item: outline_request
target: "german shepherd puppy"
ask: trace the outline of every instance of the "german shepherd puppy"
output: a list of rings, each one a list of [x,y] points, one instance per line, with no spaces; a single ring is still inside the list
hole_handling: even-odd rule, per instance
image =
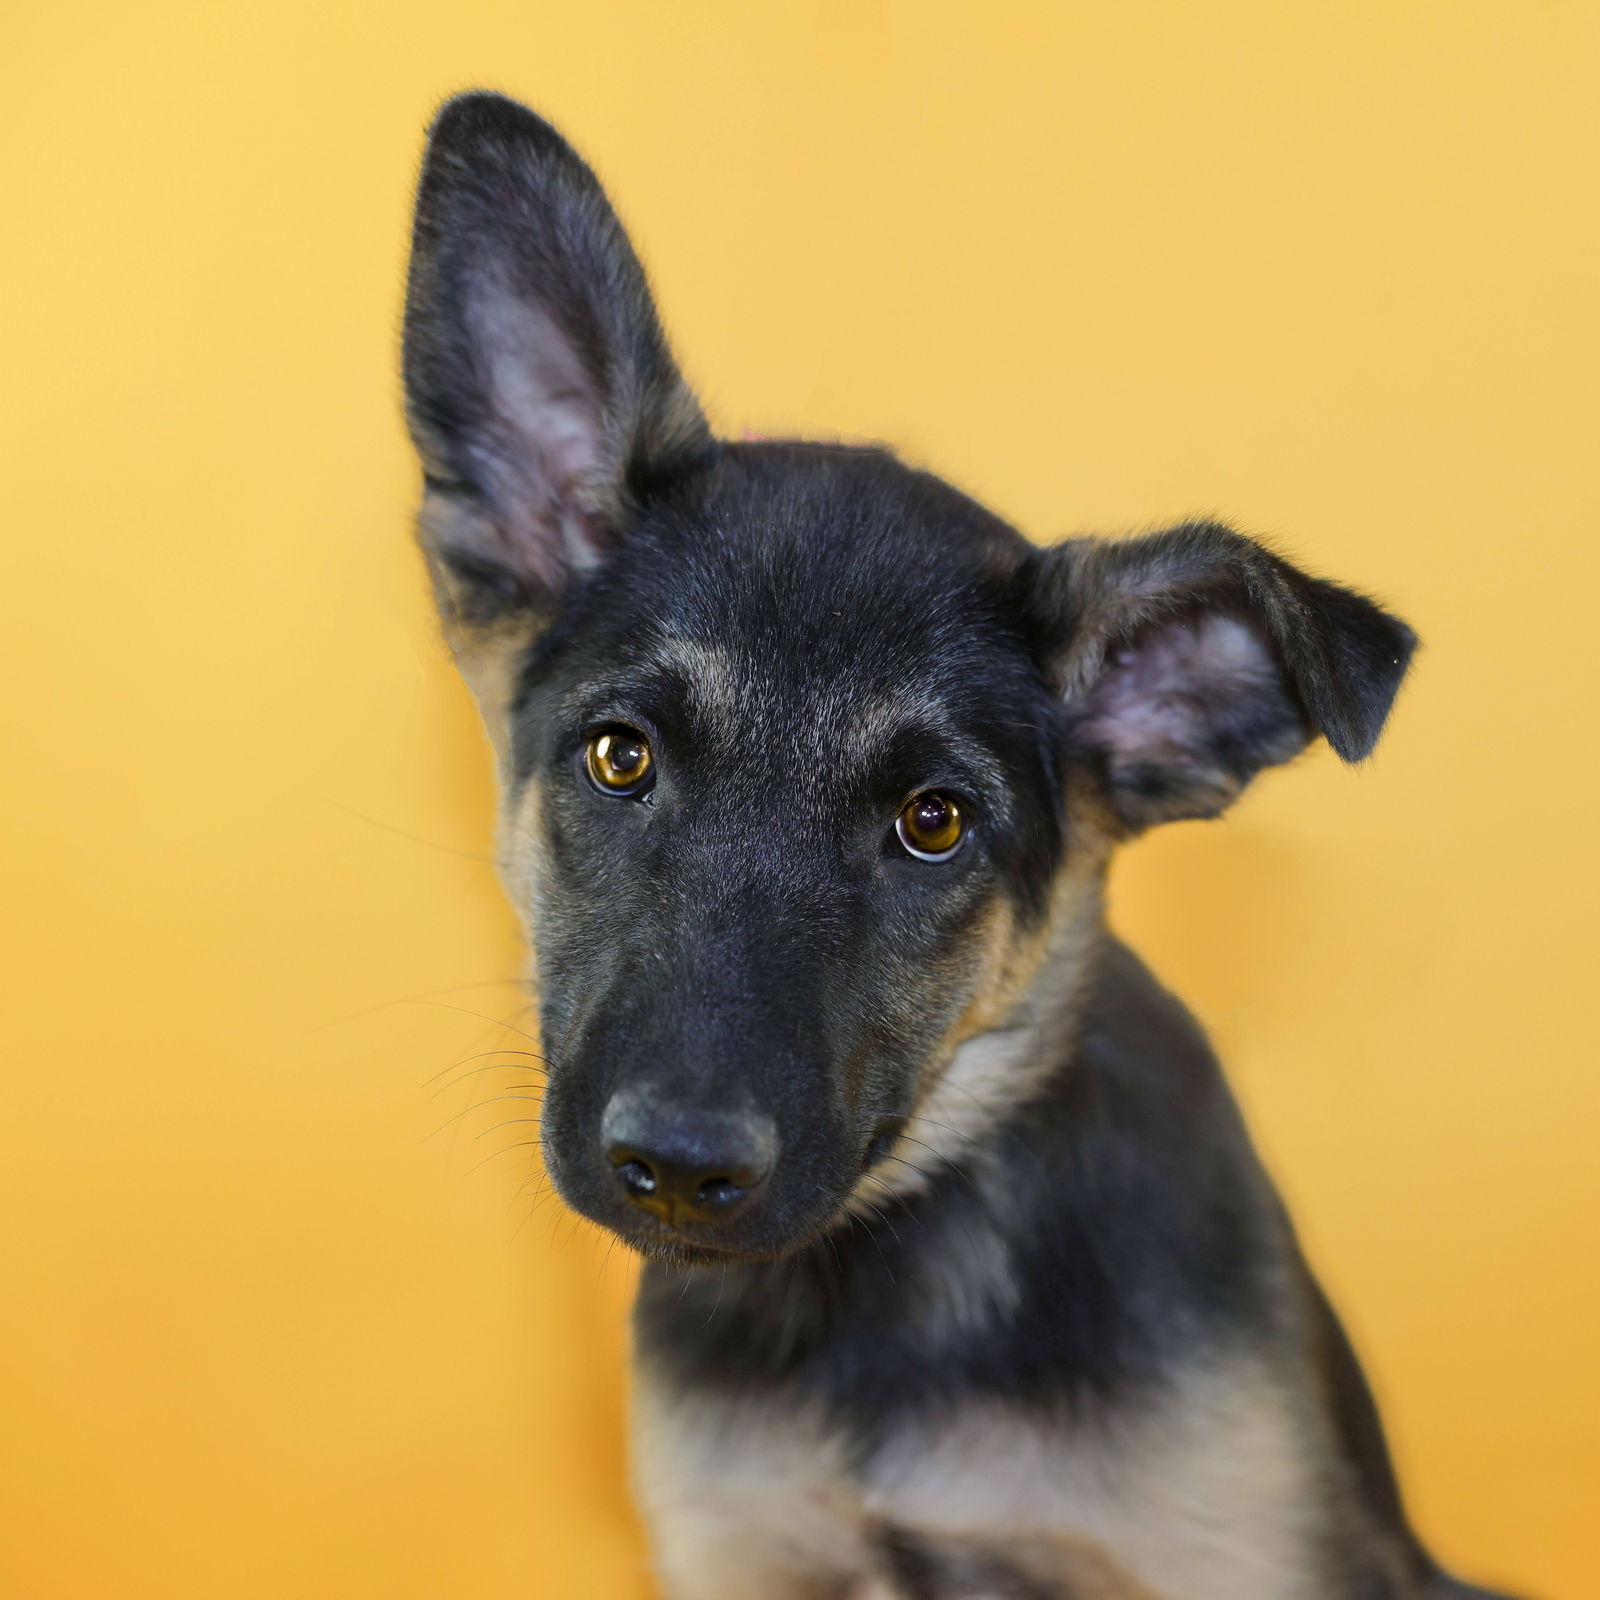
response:
[[[1414,648],[1412,631],[1378,606],[1209,521],[1127,540],[1037,546],[950,486],[878,449],[716,439],[669,353],[637,258],[594,176],[552,127],[512,100],[478,92],[448,102],[433,125],[417,199],[403,350],[408,418],[425,476],[420,531],[450,646],[481,704],[504,784],[502,872],[534,938],[547,1081],[541,1136],[547,1170],[565,1201],[649,1257],[637,1310],[636,1471],[666,1592],[680,1599],[1336,1600],[1462,1596],[1409,1531],[1370,1396],[1194,1020],[1105,929],[1102,888],[1113,847],[1158,822],[1219,815],[1260,769],[1288,761],[1320,734],[1348,762],[1372,751]]]

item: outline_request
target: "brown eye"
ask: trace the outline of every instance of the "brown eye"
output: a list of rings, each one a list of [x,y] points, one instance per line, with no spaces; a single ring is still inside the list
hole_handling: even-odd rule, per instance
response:
[[[896,831],[901,843],[911,855],[926,861],[942,861],[953,855],[967,834],[967,822],[960,806],[949,796],[930,791],[914,796],[900,812],[896,822]]]
[[[591,736],[586,747],[586,765],[591,779],[602,792],[619,795],[638,794],[650,781],[653,763],[648,742],[642,734],[630,728],[611,728]]]

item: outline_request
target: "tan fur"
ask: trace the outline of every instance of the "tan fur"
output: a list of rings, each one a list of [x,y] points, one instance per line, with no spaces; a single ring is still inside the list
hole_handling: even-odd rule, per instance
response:
[[[1193,1365],[1141,1409],[1128,1405],[1106,1421],[1080,1425],[987,1402],[971,1402],[950,1418],[925,1418],[876,1458],[866,1496],[869,1509],[911,1527],[931,1529],[1007,1549],[1018,1539],[1049,1533],[1102,1551],[1111,1571],[1153,1595],[1182,1600],[1306,1600],[1324,1592],[1315,1556],[1318,1529],[1307,1524],[1305,1508],[1319,1502],[1302,1423],[1265,1364],[1240,1356]]]
[[[532,929],[528,924],[542,872],[544,848],[542,784],[534,777],[512,790],[511,709],[520,667],[541,628],[537,619],[518,612],[482,625],[465,624],[449,601],[446,570],[436,566],[435,577],[441,587],[440,606],[444,637],[462,677],[472,692],[496,756],[499,802],[496,862],[511,905],[523,921],[531,943]],[[427,539],[428,517],[424,514],[424,543]],[[447,502],[439,514],[452,515]]]
[[[1048,912],[1039,930],[1023,933],[1008,905],[992,910],[983,937],[985,952],[971,999],[938,1052],[903,1136],[868,1181],[858,1184],[855,1199],[868,1203],[887,1189],[900,1195],[920,1192],[938,1162],[969,1162],[983,1134],[1039,1088],[1040,1074],[1061,1057],[1059,1049],[1040,1049],[1041,1030],[1055,1047],[1075,1029],[1087,978],[1087,955],[1100,921],[1107,850],[1094,847],[1087,827],[1056,879]]]
[[[633,1466],[636,1497],[651,1531],[657,1569],[668,1600],[859,1600],[876,1567],[859,1496],[851,1489],[842,1449],[820,1420],[795,1407],[778,1412],[702,1395],[680,1400],[669,1396],[642,1373],[637,1375],[633,1403]]]
[[[498,833],[497,862],[511,902],[521,917],[529,919],[544,877],[545,841],[543,822],[543,785],[537,777],[529,777],[513,797],[508,790],[502,790],[502,809]],[[527,930],[531,940],[533,931],[530,925]]]
[[[460,673],[473,694],[497,758],[497,770],[503,783],[509,775],[510,710],[518,666],[540,630],[539,620],[525,611],[515,611],[487,624],[475,625],[463,620],[462,607],[447,565],[430,557],[429,562],[440,613],[443,634]],[[471,517],[448,496],[430,492],[424,499],[418,520],[419,538],[425,552],[449,544],[460,524]]]
[[[1075,1540],[1045,1534],[1008,1537],[1002,1548],[982,1539],[939,1536],[933,1555],[937,1568],[936,1588],[941,1600],[1014,1600],[1018,1578],[1060,1600],[1163,1600],[1119,1568],[1102,1550]]]
[[[822,1420],[795,1407],[752,1407],[705,1397],[675,1401],[649,1382],[641,1383],[635,1410],[636,1487],[655,1539],[665,1591],[675,1600],[812,1600],[890,1594],[874,1530],[887,1524],[905,1530],[947,1566],[961,1600],[984,1600],[984,1572],[1006,1569],[1081,1600],[1309,1600],[1323,1592],[1315,1551],[1323,1530],[1308,1522],[1305,1508],[1319,1503],[1304,1423],[1264,1362],[1237,1354],[1197,1362],[1140,1406],[1123,1407],[1109,1419],[1083,1423],[975,1399],[952,1413],[918,1417],[855,1472]]]
[[[828,1431],[799,1411],[754,1417],[747,1407],[705,1399],[677,1404],[642,1381],[634,1401],[634,1490],[652,1531],[657,1573],[670,1600],[899,1600],[875,1536],[879,1528]],[[1057,1585],[1073,1600],[1157,1600],[1097,1547],[1051,1534],[1010,1534],[1002,1547],[983,1537],[952,1536],[931,1532],[943,1576],[967,1600],[1006,1600],[984,1577],[1000,1559],[1009,1570],[1043,1585]]]
[[[726,648],[686,638],[665,639],[653,657],[656,665],[675,671],[685,679],[689,704],[697,726],[711,737],[732,738],[747,724],[750,716],[752,675],[747,664]]]
[[[837,732],[837,753],[852,770],[871,773],[876,767],[888,742],[910,727],[935,737],[955,731],[950,710],[936,697],[911,684],[899,685],[893,692],[863,699],[855,686],[843,681],[833,690],[826,711],[829,727]]]

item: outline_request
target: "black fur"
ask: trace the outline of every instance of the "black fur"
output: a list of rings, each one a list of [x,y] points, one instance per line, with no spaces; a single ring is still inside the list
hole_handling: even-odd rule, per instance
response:
[[[552,1170],[578,1206],[628,1229],[604,1170],[578,1168],[602,1105],[641,1061],[681,1099],[720,1098],[731,1079],[764,1102],[786,1151],[766,1210],[752,1215],[736,1241],[745,1250],[785,1249],[824,1226],[860,1173],[864,1151],[882,1123],[910,1111],[920,1065],[960,1008],[964,937],[1000,883],[1026,914],[1038,918],[1062,837],[1052,736],[1059,713],[1004,612],[1004,589],[988,571],[1016,540],[950,490],[879,455],[749,444],[726,449],[718,463],[635,522],[625,552],[570,605],[534,652],[525,674],[513,741],[517,770],[540,775],[550,827],[547,902],[587,910],[548,919],[540,950],[546,1050],[576,1070],[553,1073],[544,1113]],[[611,722],[645,728],[660,752],[662,775],[652,807],[618,806],[571,779],[584,729]],[[905,795],[930,785],[961,791],[989,819],[983,839],[942,867],[908,861],[885,834]],[[701,724],[680,672],[639,664],[687,643],[761,663],[763,684],[748,684],[740,723],[720,730]],[[840,762],[838,707],[902,693],[906,660],[921,662],[916,690],[942,713],[938,728],[904,721],[863,766]],[[921,560],[904,563],[887,529],[922,528]],[[751,590],[735,576],[754,569],[765,579]]]
[[[458,514],[429,548],[448,601],[479,624],[522,606],[547,611],[582,556],[602,553],[634,500],[712,450],[710,434],[667,349],[639,264],[611,208],[589,171],[554,130],[513,101],[478,93],[450,101],[436,120],[418,187],[404,333],[404,374],[409,420],[430,485]],[[561,413],[561,425],[541,435],[527,413],[537,403]],[[498,365],[504,357],[527,369],[515,374]],[[534,390],[518,395],[506,379]]]
[[[1107,944],[1081,1044],[1063,1040],[1059,1060],[1037,1096],[992,1136],[1003,1155],[1004,1207],[967,1163],[944,1169],[927,1193],[889,1206],[882,1222],[865,1221],[780,1261],[705,1271],[685,1285],[676,1271],[649,1269],[637,1311],[644,1347],[678,1379],[753,1391],[768,1382],[815,1391],[868,1448],[901,1410],[936,1405],[975,1392],[1067,1409],[1125,1386],[1157,1381],[1177,1350],[1238,1323],[1270,1316],[1276,1291],[1267,1278],[1287,1239],[1215,1061],[1192,1019],[1123,946]],[[918,1312],[924,1285],[963,1234],[980,1222],[1002,1232],[1024,1298],[1014,1315],[975,1329],[930,1329]]]
[[[1321,1552],[1332,1596],[1422,1595],[1436,1574],[1407,1527],[1377,1419],[1349,1346],[1309,1274],[1208,1046],[1187,1012],[1102,931],[1033,983],[1084,984],[1087,1000],[1030,1038],[1029,1091],[959,1153],[930,1154],[924,1189],[854,1206],[866,1174],[917,1161],[906,1136],[964,1032],[1021,1027],[1004,975],[1046,944],[1075,864],[1089,863],[1082,914],[1108,840],[1173,817],[1217,815],[1254,776],[1322,735],[1346,761],[1366,757],[1379,736],[1415,643],[1409,628],[1376,605],[1211,522],[1119,542],[1079,540],[1044,551],[951,487],[874,449],[714,441],[669,354],[637,261],[591,173],[551,128],[514,103],[481,94],[450,103],[436,122],[419,192],[404,354],[408,412],[426,473],[422,535],[450,633],[501,731],[509,816],[524,818],[513,869],[536,933],[547,1090],[542,1132],[548,1169],[569,1203],[653,1256],[638,1305],[640,1360],[673,1393],[810,1403],[865,1471],[899,1422],[989,1395],[1063,1422],[1153,1391],[1197,1351],[1250,1348],[1316,1401],[1319,1480],[1354,1542]],[[637,1093],[671,1109],[676,1127],[728,1106],[769,1121],[780,1154],[754,1201],[723,1221],[668,1224],[630,1199],[599,1136],[606,1107]],[[948,861],[915,860],[897,839],[896,812],[924,790],[953,797],[973,827]],[[586,778],[587,742],[619,724],[649,742],[654,787],[625,798]],[[885,1555],[907,1592],[932,1592],[955,1558],[915,1530],[887,1529]],[[1005,1263],[993,1307],[955,1317],[938,1294],[961,1257]],[[1020,1596],[1041,1593],[997,1558],[990,1579]]]

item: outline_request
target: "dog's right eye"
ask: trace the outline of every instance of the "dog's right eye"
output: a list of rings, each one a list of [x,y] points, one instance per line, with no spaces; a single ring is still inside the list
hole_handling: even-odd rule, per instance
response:
[[[603,793],[619,796],[634,796],[643,793],[653,781],[653,760],[648,740],[637,730],[621,726],[604,729],[590,736],[586,748],[586,767],[592,782]]]
[[[968,824],[961,807],[953,797],[934,791],[926,791],[915,796],[904,806],[896,820],[896,833],[902,846],[916,859],[931,862],[942,862],[953,857],[967,836]]]

